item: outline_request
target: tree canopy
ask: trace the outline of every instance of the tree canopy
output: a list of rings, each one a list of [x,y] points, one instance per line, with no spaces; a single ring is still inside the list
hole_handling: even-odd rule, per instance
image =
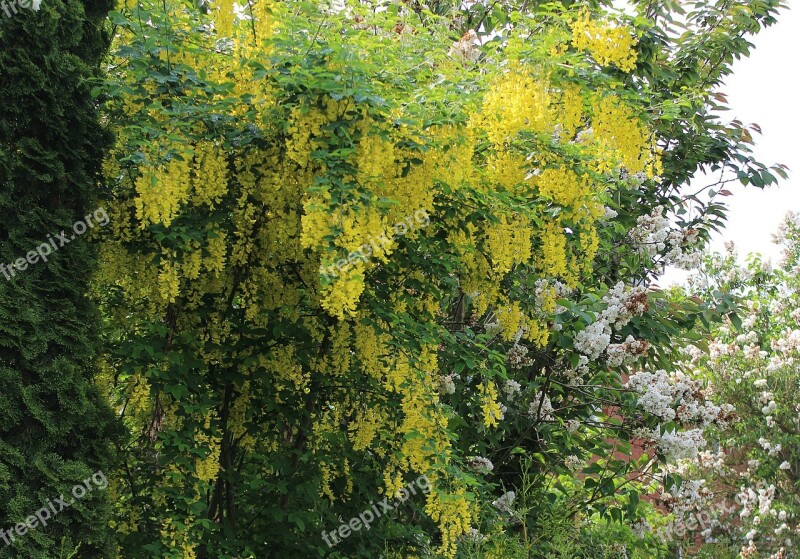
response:
[[[763,188],[786,174],[784,166],[767,166],[752,157],[753,128],[725,118],[721,85],[735,59],[749,54],[751,35],[774,23],[782,2],[774,0],[679,3],[638,1],[619,12],[608,2],[358,2],[125,0],[105,20],[111,43],[100,78],[82,74],[82,106],[102,112],[102,123],[114,142],[75,156],[103,173],[80,178],[81,192],[109,212],[108,226],[94,232],[99,258],[81,260],[77,286],[87,285],[102,318],[101,339],[81,360],[97,367],[96,381],[124,429],[109,477],[116,556],[133,558],[484,557],[667,557],[666,543],[634,535],[656,513],[650,496],[687,487],[669,462],[699,456],[707,432],[725,431],[733,418],[732,408],[703,389],[706,379],[679,365],[713,324],[738,320],[736,297],[727,293],[699,298],[657,288],[655,281],[665,265],[696,266],[710,234],[725,225],[724,184],[733,180]],[[719,174],[708,187],[694,187],[701,172]],[[108,444],[111,434],[97,433],[93,444]]]

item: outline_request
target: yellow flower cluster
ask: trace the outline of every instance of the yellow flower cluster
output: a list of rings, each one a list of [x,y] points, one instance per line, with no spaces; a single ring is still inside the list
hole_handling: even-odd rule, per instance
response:
[[[256,441],[252,433],[247,430],[247,420],[248,410],[250,409],[252,396],[250,388],[251,386],[250,381],[246,381],[241,387],[235,400],[231,408],[229,422],[230,430],[234,440],[238,440],[241,447],[248,451],[252,451],[255,447]]]
[[[537,331],[536,326],[536,321],[528,317],[522,310],[518,302],[508,303],[504,302],[498,306],[496,313],[497,320],[502,328],[501,335],[507,341],[512,341],[522,331],[528,331],[529,335],[532,327]]]
[[[271,375],[273,380],[273,386],[276,393],[275,397],[277,402],[283,402],[284,392],[291,394],[300,393],[307,393],[310,380],[310,373],[304,372],[302,366],[297,362],[294,346],[288,345],[275,348],[264,362],[264,366]]]
[[[598,63],[605,66],[612,64],[627,72],[634,70],[637,57],[635,48],[637,41],[630,28],[609,22],[594,20],[586,10],[572,24],[572,44],[576,49],[588,51]]]
[[[182,520],[168,517],[162,522],[164,523],[160,532],[163,542],[170,548],[174,550],[178,550],[181,554],[182,559],[196,559],[196,554],[195,550],[196,544],[190,541],[191,533],[189,529],[194,523],[194,518],[190,517]]]
[[[188,160],[173,158],[166,164],[140,174],[136,180],[135,186],[138,196],[135,200],[136,215],[144,228],[148,223],[161,224],[168,227],[179,212],[182,205],[188,201],[191,190],[190,173]]]
[[[490,184],[489,188],[501,187],[509,192],[522,194],[529,186],[526,176],[527,175],[526,164],[524,158],[510,150],[499,150],[487,157],[486,170]]]
[[[550,97],[548,80],[535,77],[530,72],[517,68],[511,70],[495,83],[485,97],[481,111],[471,122],[472,126],[483,128],[490,142],[498,146],[513,141],[521,131],[542,132],[547,130],[551,122],[551,116],[549,108]]]
[[[503,413],[498,402],[498,395],[494,382],[486,381],[478,385],[478,389],[481,400],[481,407],[483,414],[483,420],[484,426],[488,428],[499,426],[499,421],[503,419]]]
[[[358,145],[357,154],[358,176],[359,182],[363,185],[369,185],[373,183],[382,183],[387,176],[387,169],[391,170],[395,167],[394,144],[377,134],[371,134],[367,133],[362,138]]]
[[[564,278],[568,285],[574,284],[575,278],[574,271],[570,270],[567,265],[566,238],[563,228],[557,222],[549,221],[541,228],[541,247],[542,259],[541,268],[545,277],[560,277]]]
[[[587,176],[578,174],[572,170],[559,167],[546,169],[533,181],[540,195],[549,200],[553,201],[566,208],[578,207],[585,201],[592,191],[592,182]]]
[[[195,203],[207,205],[213,209],[214,205],[220,203],[223,196],[228,192],[227,162],[223,152],[210,141],[198,142],[195,148],[194,171],[193,180]]]
[[[229,37],[233,35],[234,22],[235,16],[234,11],[233,0],[216,0],[215,2],[216,18],[215,27],[218,34],[224,37]]]
[[[428,493],[426,502],[425,511],[433,521],[438,522],[442,537],[442,544],[438,550],[444,557],[454,558],[457,550],[457,541],[460,536],[467,533],[470,529],[473,513],[464,488],[458,487],[454,491],[438,492],[433,490]],[[430,481],[433,486],[435,481]]]
[[[561,87],[561,96],[559,101],[558,116],[558,123],[561,128],[560,132],[565,140],[572,139],[575,134],[582,125],[584,109],[583,104],[583,98],[580,87],[576,84],[572,83],[567,83]]]
[[[383,413],[379,410],[373,408],[369,408],[365,410],[359,410],[355,419],[349,427],[350,437],[354,451],[361,451],[371,447],[373,441],[378,434],[382,426],[386,424],[388,418],[387,414]]]
[[[598,172],[606,172],[615,170],[615,163],[624,167],[631,173],[646,172],[652,177],[654,167],[653,144],[648,131],[631,108],[616,95],[606,95],[598,99],[594,104],[592,121],[594,142],[602,148],[597,167]]]
[[[475,167],[472,162],[475,154],[476,137],[473,129],[461,126],[451,125],[439,125],[430,128],[428,141],[436,148],[425,154],[432,168],[432,184],[443,183],[456,190],[466,184],[475,184]],[[432,193],[432,189],[424,188],[429,197]],[[426,208],[431,206],[426,204]]]
[[[180,279],[178,273],[178,266],[168,258],[162,258],[161,263],[161,269],[158,276],[160,301],[165,304],[170,303],[174,303],[180,292]]]
[[[194,439],[198,448],[207,448],[207,456],[204,458],[199,458],[195,459],[195,464],[196,478],[203,482],[210,483],[216,479],[220,469],[220,437],[215,435],[210,434],[211,426],[212,413],[206,416],[203,429],[197,432]]]
[[[487,254],[491,258],[493,271],[500,276],[508,273],[516,265],[528,261],[531,256],[531,251],[533,231],[529,221],[523,216],[510,217],[503,215],[499,217],[499,223],[492,223],[487,226],[485,234],[485,249]]]
[[[240,372],[228,424],[241,449],[266,453],[296,452],[300,443],[319,457],[319,493],[331,501],[352,488],[347,456],[356,453],[383,466],[384,493],[393,495],[412,471],[428,474],[434,487],[425,507],[443,533],[442,554],[453,557],[457,538],[468,531],[474,513],[465,490],[450,478],[454,453],[446,408],[440,402],[435,380],[441,372],[435,342],[407,354],[397,351],[394,326],[376,320],[361,301],[363,295],[388,294],[386,304],[397,314],[407,313],[428,327],[441,326],[441,277],[431,276],[422,250],[416,256],[424,262],[378,284],[376,267],[396,264],[398,246],[428,233],[411,233],[398,242],[377,243],[367,261],[352,262],[323,286],[319,272],[419,210],[448,209],[436,215],[457,260],[451,269],[474,314],[494,313],[509,342],[521,331],[535,344],[545,345],[549,336],[547,317],[555,310],[555,291],[546,293],[540,309],[530,316],[502,280],[515,266],[528,265],[538,277],[559,278],[574,286],[581,270],[588,270],[599,245],[595,223],[602,210],[600,188],[584,169],[570,167],[561,154],[547,151],[549,137],[566,144],[591,124],[595,139],[569,146],[597,163],[590,171],[608,172],[623,164],[633,172],[652,164],[647,130],[622,99],[583,89],[555,70],[511,68],[491,84],[479,109],[467,108],[457,122],[427,127],[410,125],[402,107],[387,111],[345,98],[305,94],[288,101],[262,77],[257,81],[247,60],[267,64],[266,46],[251,46],[243,25],[236,26],[231,0],[224,0],[214,9],[217,34],[233,36],[235,56],[195,53],[175,57],[220,81],[236,81],[234,91],[244,96],[231,115],[258,110],[265,144],[239,150],[217,139],[194,141],[194,156],[141,166],[134,184],[112,163],[105,168],[122,194],[112,209],[114,236],[102,249],[101,283],[121,291],[124,301],[112,319],[127,326],[140,319],[164,325],[166,305],[179,309],[177,331],[197,331],[198,354],[212,372],[221,365]],[[626,68],[636,60],[631,35],[621,28],[584,21],[574,28],[576,47],[591,51],[598,61]],[[202,224],[194,238],[167,250],[141,230],[151,223],[169,227],[180,215],[181,223]],[[219,443],[207,427],[195,440],[212,452],[197,461],[192,487],[210,483],[219,473]],[[495,381],[480,383],[475,414],[486,428],[496,428],[503,417]],[[334,172],[315,156],[332,144],[326,126],[335,120],[352,144],[336,151],[343,165]],[[152,396],[146,378],[136,376],[128,388],[136,421],[145,425]],[[270,399],[275,416],[254,427],[249,421],[255,400]],[[271,27],[264,0],[248,5],[259,24]],[[165,543],[193,555],[171,526],[164,534]],[[168,504],[166,489],[158,494],[158,507],[180,519],[180,505]],[[300,422],[291,423],[304,413],[312,426],[308,442],[302,442]],[[151,243],[162,260],[151,266],[152,253],[136,253],[142,242]]]
[[[326,462],[321,462],[319,466],[321,474],[321,481],[319,493],[321,497],[327,497],[331,502],[335,502],[335,496],[331,488],[331,484],[333,477],[331,468]]]

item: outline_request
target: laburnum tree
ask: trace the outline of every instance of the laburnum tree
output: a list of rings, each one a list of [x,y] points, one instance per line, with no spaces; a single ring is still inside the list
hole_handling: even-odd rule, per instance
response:
[[[61,232],[71,233],[73,224],[96,211],[98,186],[110,136],[100,125],[98,106],[91,96],[87,80],[97,76],[111,38],[104,25],[111,3],[104,0],[50,0],[42,3],[5,3],[0,18],[0,261],[3,267],[0,279],[0,513],[0,557],[48,559],[75,556],[91,558],[109,557],[113,551],[112,536],[107,527],[110,510],[106,494],[100,488],[63,510],[59,503],[45,525],[29,531],[25,524],[30,516],[62,496],[72,501],[72,488],[99,471],[109,473],[115,418],[96,385],[100,314],[87,296],[90,276],[96,266],[96,251],[82,236],[57,250],[52,249],[49,240]],[[25,259],[43,243],[49,248],[33,259]]]
[[[682,516],[693,515],[707,519],[682,537],[684,545],[692,546],[697,535],[706,543],[702,548],[718,554],[727,552],[746,559],[795,557],[800,540],[797,517],[800,507],[799,435],[798,360],[800,356],[800,292],[798,277],[800,262],[800,220],[795,212],[784,218],[773,239],[781,249],[779,261],[774,264],[757,254],[751,255],[744,265],[734,245],[729,243],[724,254],[709,254],[684,290],[688,295],[712,301],[735,296],[741,309],[732,321],[712,324],[702,347],[686,352],[687,366],[695,368],[701,376],[713,381],[714,400],[734,404],[738,420],[724,429],[714,429],[707,436],[717,444],[700,455],[699,460],[677,464],[677,470],[698,489],[690,494],[669,497],[673,501],[681,500]]]
[[[776,181],[773,172],[749,156],[750,132],[739,123],[722,121],[717,89],[734,59],[749,52],[747,36],[774,22],[780,1],[702,3],[686,14],[674,3],[636,2],[636,16],[614,13],[596,3],[308,2],[191,3],[130,0],[109,17],[117,35],[107,81],[95,88],[118,140],[104,166],[109,214],[94,291],[108,320],[101,382],[130,435],[113,480],[119,555],[134,558],[542,557],[584,545],[584,552],[614,557],[613,541],[598,545],[585,519],[628,525],[640,520],[640,495],[681,481],[660,471],[663,460],[697,453],[701,428],[728,421],[728,409],[696,396],[693,413],[676,420],[673,402],[655,409],[646,402],[648,374],[663,378],[696,323],[732,312],[733,306],[680,301],[645,288],[665,263],[691,264],[711,231],[721,225],[725,207],[682,188],[697,170],[713,170],[761,186]],[[564,540],[559,545],[542,526],[559,511]],[[410,497],[404,487],[422,475],[430,491]],[[365,510],[379,511],[369,526],[347,527]],[[649,441],[644,455],[625,458],[635,440]]]

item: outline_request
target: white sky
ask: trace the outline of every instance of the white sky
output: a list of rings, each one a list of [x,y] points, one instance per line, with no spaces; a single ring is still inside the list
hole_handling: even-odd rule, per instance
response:
[[[750,57],[736,62],[733,67],[734,71],[721,91],[728,95],[731,109],[726,115],[731,118],[737,118],[746,124],[755,122],[761,126],[764,135],[756,135],[755,158],[766,164],[783,163],[790,167],[789,179],[764,190],[734,182],[726,187],[735,195],[726,199],[729,206],[727,227],[713,239],[711,249],[721,251],[726,240],[733,240],[742,258],[751,252],[759,252],[777,261],[779,251],[769,238],[787,211],[800,211],[800,94],[800,0],[790,0],[795,9],[782,12],[777,24],[763,31],[750,41],[756,45]],[[682,280],[686,274],[669,269],[659,282],[662,286]]]

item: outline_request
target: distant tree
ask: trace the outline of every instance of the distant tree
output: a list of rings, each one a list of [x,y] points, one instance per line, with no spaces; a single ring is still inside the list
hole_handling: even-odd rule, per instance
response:
[[[687,476],[704,482],[705,496],[697,505],[711,520],[699,529],[711,541],[729,544],[746,559],[798,557],[800,501],[800,360],[800,216],[790,212],[779,226],[774,239],[781,249],[780,260],[773,264],[759,255],[751,255],[743,266],[734,247],[729,244],[725,253],[707,255],[700,271],[692,277],[687,291],[692,295],[711,301],[733,296],[739,300],[742,309],[728,322],[714,325],[707,339],[708,352],[692,351],[689,365],[698,370],[712,383],[715,400],[734,404],[738,419],[725,429],[712,430],[709,437],[717,446],[687,470]]]

